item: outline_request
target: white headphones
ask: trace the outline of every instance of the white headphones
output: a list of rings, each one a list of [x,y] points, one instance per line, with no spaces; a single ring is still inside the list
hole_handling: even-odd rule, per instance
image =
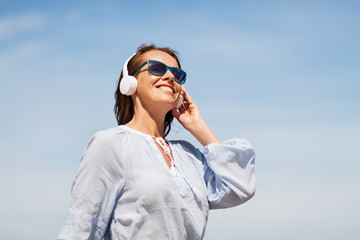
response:
[[[134,76],[130,76],[128,72],[127,66],[130,59],[137,53],[135,53],[127,59],[123,67],[123,76],[121,80],[119,88],[120,88],[120,91],[123,95],[130,96],[134,94],[136,90],[137,86],[137,80]]]

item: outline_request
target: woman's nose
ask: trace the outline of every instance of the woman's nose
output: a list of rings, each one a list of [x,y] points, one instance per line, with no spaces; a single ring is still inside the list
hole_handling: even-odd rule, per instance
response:
[[[174,76],[170,70],[166,70],[168,71],[162,76],[162,79],[167,80],[168,80],[174,81]]]

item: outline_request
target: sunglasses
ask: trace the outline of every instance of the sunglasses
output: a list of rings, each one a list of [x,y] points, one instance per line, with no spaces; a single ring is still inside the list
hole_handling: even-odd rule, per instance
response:
[[[147,64],[148,65],[148,69],[147,69],[150,74],[157,76],[162,76],[169,70],[174,76],[176,82],[180,84],[184,84],[186,80],[186,76],[187,76],[186,72],[179,68],[175,67],[170,67],[161,62],[154,60],[148,60],[133,72],[131,75],[141,72],[140,69]],[[147,70],[142,70],[145,71]]]

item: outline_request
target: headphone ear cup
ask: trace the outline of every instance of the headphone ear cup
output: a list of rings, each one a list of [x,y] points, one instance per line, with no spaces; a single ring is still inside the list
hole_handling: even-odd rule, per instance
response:
[[[130,96],[134,94],[137,88],[137,79],[133,76],[132,76],[126,75],[128,76],[124,76],[121,81],[120,84],[119,89],[120,87],[120,91],[123,95]]]

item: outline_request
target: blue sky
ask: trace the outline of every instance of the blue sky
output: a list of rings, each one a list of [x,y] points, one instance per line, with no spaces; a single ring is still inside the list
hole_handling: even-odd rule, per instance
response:
[[[183,68],[188,72],[187,89],[198,104],[205,119],[221,140],[236,137],[249,139],[257,148],[257,167],[258,189],[254,199],[238,208],[211,211],[205,239],[328,239],[358,239],[360,235],[360,164],[358,150],[360,131],[360,52],[359,41],[360,4],[356,1],[156,1],[16,1],[0,0],[0,106],[1,110],[0,165],[1,186],[0,239],[54,239],[65,221],[70,195],[70,187],[87,140],[96,132],[116,125],[112,109],[114,101],[113,92],[124,61],[143,43],[152,43],[171,47],[178,51]],[[184,138],[197,146],[201,146],[176,123],[170,138]]]

